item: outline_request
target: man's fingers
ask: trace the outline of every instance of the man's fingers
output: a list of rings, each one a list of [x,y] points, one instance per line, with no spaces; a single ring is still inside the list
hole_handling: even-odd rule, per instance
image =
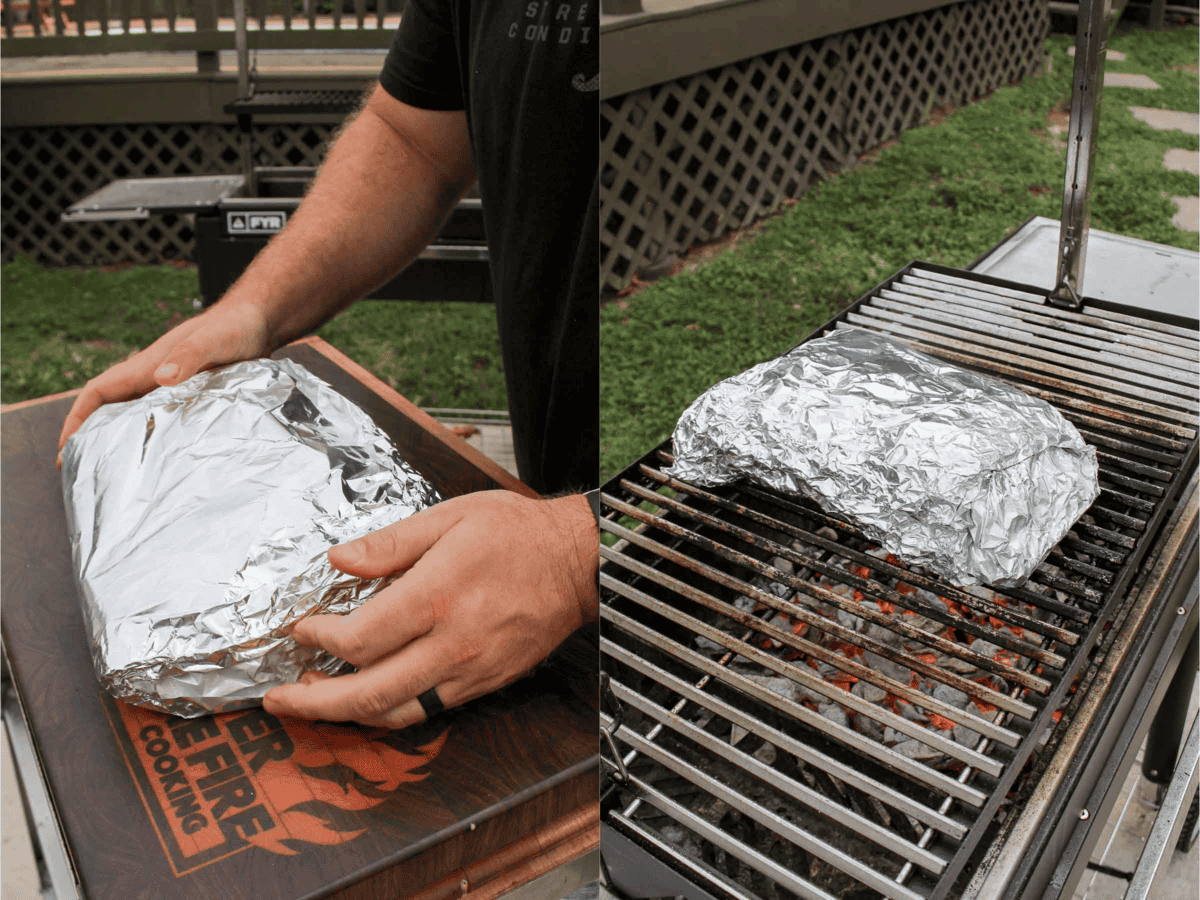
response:
[[[154,348],[150,348],[111,368],[86,384],[77,398],[67,416],[60,434],[59,450],[90,415],[105,404],[124,401],[139,397],[160,386],[177,384],[200,371],[202,354],[199,349],[185,343],[174,348],[155,366],[154,360],[148,356]]]
[[[271,690],[263,700],[268,712],[312,719],[374,723],[401,709],[425,690],[439,684],[453,669],[454,660],[449,658],[445,642],[430,638],[415,641],[397,653],[363,670],[334,678],[313,680],[307,684],[284,685]],[[459,702],[452,688],[447,696],[438,688],[444,705],[449,706]]]
[[[427,717],[424,709],[418,700],[414,699],[402,704],[398,707],[381,716],[368,720],[363,720],[359,723],[371,727],[377,727],[395,730],[405,728],[425,721]]]
[[[174,386],[201,371],[222,364],[255,357],[267,350],[267,326],[261,315],[252,309],[240,307],[233,310],[212,311],[186,321],[141,352],[109,369],[86,384],[69,412],[60,434],[59,449],[95,410],[104,404],[137,398],[159,386]]]
[[[115,366],[86,384],[75,401],[64,422],[58,445],[60,450],[69,438],[93,412],[103,405],[139,396],[158,386],[153,380],[148,378],[133,365],[136,361],[136,357]]]
[[[461,520],[463,513],[460,506],[452,499],[426,509],[414,515],[355,540],[331,548],[328,555],[331,564],[343,572],[365,578],[375,578],[410,569],[446,532]]]
[[[305,646],[320,648],[360,668],[366,666],[406,645],[429,632],[435,624],[438,611],[447,607],[449,598],[443,594],[448,589],[437,573],[419,567],[406,574],[347,615],[313,615],[300,620],[293,631],[294,640]]]

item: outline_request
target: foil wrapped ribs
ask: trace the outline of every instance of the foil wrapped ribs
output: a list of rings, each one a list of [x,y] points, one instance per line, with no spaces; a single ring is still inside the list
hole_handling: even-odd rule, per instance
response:
[[[186,717],[256,705],[272,686],[295,681],[304,670],[335,671],[342,663],[322,652],[300,647],[287,635],[297,620],[315,612],[346,613],[384,585],[383,579],[363,580],[334,570],[325,556],[328,548],[404,518],[440,500],[434,488],[400,458],[388,437],[359,409],[298,364],[259,359],[200,374],[174,387],[160,388],[139,399],[100,408],[71,438],[63,449],[63,488],[76,577],[96,671],[101,683],[119,699]]]
[[[1006,588],[1022,583],[1099,495],[1096,453],[1051,405],[1002,382],[961,369],[885,337],[856,328],[841,328],[711,387],[684,412],[673,433],[675,462],[668,475],[709,487],[744,479],[784,492],[811,497],[829,514],[846,518],[906,564],[923,566],[958,585],[987,584]]]

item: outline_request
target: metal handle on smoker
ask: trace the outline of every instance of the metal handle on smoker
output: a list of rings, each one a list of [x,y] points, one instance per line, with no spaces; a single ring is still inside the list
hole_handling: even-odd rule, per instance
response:
[[[1098,123],[1098,107],[1103,81],[1104,53],[1109,35],[1123,11],[1125,0],[1082,0],[1079,4],[1063,207],[1062,212],[1056,283],[1047,301],[1053,305],[1076,309],[1082,306],[1084,269],[1089,225],[1090,203],[1089,199]]]

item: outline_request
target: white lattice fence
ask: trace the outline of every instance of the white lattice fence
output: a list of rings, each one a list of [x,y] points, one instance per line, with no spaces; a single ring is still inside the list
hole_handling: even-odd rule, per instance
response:
[[[4,129],[0,134],[3,261],[7,261],[24,253],[47,265],[101,265],[122,262],[151,263],[191,257],[194,234],[185,216],[158,216],[145,220],[79,224],[59,222],[60,214],[70,205],[118,178],[235,173],[239,168],[237,128],[218,124],[136,124],[132,125],[76,126]],[[335,126],[326,124],[274,124],[255,126],[255,146],[259,165],[317,165]]]
[[[610,99],[601,104],[601,223],[602,287],[619,290],[640,270],[696,243],[710,240],[777,209],[782,200],[796,197],[832,172],[920,121],[931,106],[961,105],[1034,71],[1042,62],[1049,23],[1045,0],[971,0],[782,49],[707,72]]]

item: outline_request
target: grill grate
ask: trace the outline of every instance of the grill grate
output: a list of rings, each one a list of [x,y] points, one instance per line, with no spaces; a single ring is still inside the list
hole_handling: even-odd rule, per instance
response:
[[[1057,720],[1073,683],[1179,486],[1195,465],[1195,374],[1200,354],[1195,330],[1098,309],[1079,314],[1046,307],[1041,297],[994,280],[914,263],[867,296],[828,327],[865,327],[904,340],[918,349],[1003,378],[1055,404],[1099,452],[1102,496],[1019,589],[956,588],[887,556],[859,532],[809,503],[743,484],[705,490],[673,480],[661,470],[672,461],[668,442],[605,485],[603,528],[616,542],[602,548],[602,666],[623,711],[617,723],[605,716],[629,775],[608,815],[632,836],[680,855],[718,893],[766,897],[945,897],[1029,759]]]

